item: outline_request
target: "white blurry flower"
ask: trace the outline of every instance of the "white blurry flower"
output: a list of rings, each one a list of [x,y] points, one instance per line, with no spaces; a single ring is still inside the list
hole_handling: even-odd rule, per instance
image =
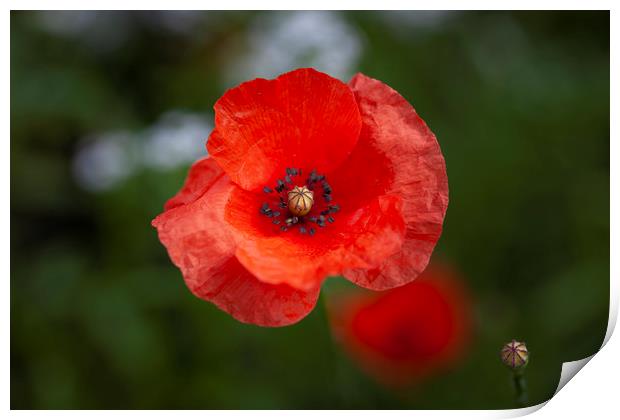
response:
[[[163,171],[192,163],[200,157],[206,155],[205,141],[213,127],[203,115],[172,111],[162,115],[154,125],[138,132],[121,131],[104,133],[100,135],[90,136],[84,139],[73,159],[73,173],[76,180],[81,187],[91,191],[104,191],[113,188],[130,176],[145,168]]]
[[[396,35],[406,37],[410,37],[416,33],[422,33],[441,29],[462,12],[457,11],[427,10],[420,11],[380,11],[377,16],[386,23],[388,28]]]
[[[272,78],[282,73],[301,67],[312,67],[344,80],[353,75],[362,51],[362,39],[357,29],[345,21],[340,12],[324,11],[295,11],[293,12],[272,12],[258,15],[251,24],[241,45],[236,45],[238,50],[231,58],[224,73],[227,87],[233,86],[246,80],[259,77]]]
[[[37,24],[44,30],[59,37],[71,38],[84,44],[94,53],[110,53],[125,45],[131,36],[143,26],[148,26],[156,30],[203,40],[209,35],[206,26],[217,17],[209,18],[211,14],[201,11],[172,10],[168,11],[98,11],[94,10],[78,11],[59,11],[36,11]]]
[[[89,190],[107,190],[130,175],[136,168],[136,163],[134,136],[128,132],[120,131],[118,132],[105,133],[99,136],[84,139],[83,144],[73,159],[73,172],[76,179],[81,186]]]
[[[204,117],[194,114],[190,114],[174,111],[163,115],[155,125],[147,129],[142,145],[143,149],[143,164],[149,167],[163,169],[170,169],[193,161],[206,153],[205,143],[212,127]]]

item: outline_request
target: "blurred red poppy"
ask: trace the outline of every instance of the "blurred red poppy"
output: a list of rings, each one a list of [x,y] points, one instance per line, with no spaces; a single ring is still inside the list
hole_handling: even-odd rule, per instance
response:
[[[173,262],[179,267],[190,290],[199,297],[214,303],[240,321],[268,326],[279,326],[294,323],[309,313],[315,305],[322,281],[329,275],[342,274],[358,285],[377,290],[392,288],[413,280],[425,267],[440,235],[448,200],[448,188],[444,160],[434,135],[408,102],[392,89],[378,81],[359,74],[347,85],[314,69],[300,69],[281,75],[276,80],[254,79],[228,91],[215,103],[215,128],[206,144],[210,156],[194,163],[182,190],[165,204],[165,212],[152,221]]]
[[[453,273],[443,268],[434,267],[428,269],[414,281],[404,286],[380,293],[356,292],[345,296],[333,297],[329,302],[329,313],[334,336],[365,371],[387,385],[402,386],[417,382],[440,370],[453,364],[463,356],[467,348],[471,329],[470,301],[461,283]]]

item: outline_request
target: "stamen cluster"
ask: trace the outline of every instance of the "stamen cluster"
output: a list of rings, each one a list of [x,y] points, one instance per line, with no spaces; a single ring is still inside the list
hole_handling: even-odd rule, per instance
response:
[[[286,168],[286,175],[281,179],[277,179],[275,187],[265,186],[263,191],[272,202],[263,202],[259,212],[272,220],[272,224],[281,226],[279,231],[285,232],[294,227],[298,227],[299,233],[313,236],[316,232],[315,225],[323,229],[329,223],[335,223],[334,214],[340,210],[340,206],[332,203],[332,189],[324,175],[313,170],[304,181],[301,168]],[[300,190],[299,183],[311,191],[314,197],[314,202],[309,212],[304,215],[296,215],[289,210],[288,193],[295,188]]]

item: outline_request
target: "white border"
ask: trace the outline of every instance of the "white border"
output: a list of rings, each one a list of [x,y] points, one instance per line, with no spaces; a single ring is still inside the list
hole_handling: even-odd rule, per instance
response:
[[[579,418],[600,414],[602,418],[612,417],[607,413],[617,413],[619,368],[620,340],[612,335],[617,319],[620,272],[618,266],[620,254],[617,242],[619,230],[616,221],[620,194],[613,187],[619,185],[618,152],[617,140],[618,90],[617,76],[620,72],[618,61],[618,30],[620,19],[612,1],[570,1],[554,2],[537,0],[507,1],[469,1],[466,8],[463,1],[447,0],[430,2],[383,0],[380,4],[358,1],[315,0],[311,3],[301,5],[290,2],[266,0],[256,4],[245,1],[231,0],[210,4],[204,1],[190,0],[135,2],[112,0],[88,2],[88,9],[207,9],[217,10],[240,9],[282,9],[371,10],[377,6],[382,9],[407,9],[428,10],[451,9],[542,10],[556,9],[561,10],[611,10],[611,115],[616,117],[611,120],[610,168],[611,172],[611,284],[610,319],[603,349],[593,357],[576,381],[570,381],[550,402],[521,410],[423,411],[328,411],[324,412],[304,411],[190,411],[174,412],[174,416],[197,419],[212,418],[232,420],[247,416],[255,420],[288,420],[292,415],[297,420],[315,420],[317,415],[331,417],[375,420],[377,416],[403,419],[420,418],[470,418],[479,419],[515,417],[532,413],[536,419]],[[10,206],[7,202],[2,208],[1,224],[4,235],[1,253],[6,281],[4,302],[5,314],[0,324],[4,341],[2,352],[5,367],[1,386],[5,411],[10,409],[10,257],[10,240]],[[31,9],[84,9],[84,2],[31,0],[27,1],[7,1],[8,9],[3,18],[2,56],[6,61],[3,67],[4,91],[10,92],[10,10]],[[10,95],[6,95],[3,109],[4,131],[6,135],[4,153],[1,154],[2,196],[6,201],[10,201]],[[89,417],[107,419],[112,413],[105,411],[11,411],[10,415],[15,418],[41,417],[65,419]],[[112,414],[117,418],[133,420],[137,417],[166,418],[173,413],[166,411],[116,411]],[[573,371],[580,363],[568,365]]]

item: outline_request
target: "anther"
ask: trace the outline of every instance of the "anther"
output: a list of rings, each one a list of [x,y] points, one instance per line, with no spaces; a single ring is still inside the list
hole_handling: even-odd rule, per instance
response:
[[[285,222],[288,226],[298,223],[299,219],[297,216],[294,216],[294,217],[286,219]]]
[[[268,203],[263,203],[263,204],[260,209],[260,213],[268,216],[269,218],[272,211],[269,207]]]
[[[309,228],[308,232],[310,236],[313,236],[315,233],[315,229],[311,227],[312,228]]]
[[[280,220],[275,219],[271,222],[276,225],[280,224]]]
[[[334,223],[335,221],[335,219],[331,216],[329,216],[327,220],[328,220],[329,223]]]
[[[326,182],[328,181],[323,180],[322,182],[322,186],[325,193],[327,194],[331,194],[332,190],[331,191],[331,186]]]
[[[284,182],[280,179],[278,179],[276,183],[277,184],[275,188],[276,191],[278,192],[282,192],[284,190],[285,186]]]

